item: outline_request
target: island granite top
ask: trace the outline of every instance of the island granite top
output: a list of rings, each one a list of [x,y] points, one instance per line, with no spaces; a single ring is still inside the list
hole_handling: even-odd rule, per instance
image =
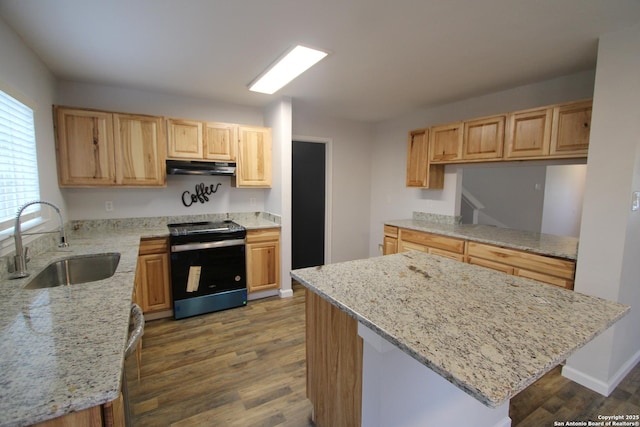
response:
[[[415,251],[405,253],[295,270],[290,275],[306,287],[349,314],[412,357],[489,407],[499,407],[629,312],[627,306],[477,266]]]
[[[548,234],[476,224],[453,224],[441,223],[412,219],[405,220],[394,220],[384,221],[388,225],[419,231],[427,232],[484,243],[516,249],[527,251],[543,255],[573,260],[577,260],[578,239],[573,237],[560,236]]]

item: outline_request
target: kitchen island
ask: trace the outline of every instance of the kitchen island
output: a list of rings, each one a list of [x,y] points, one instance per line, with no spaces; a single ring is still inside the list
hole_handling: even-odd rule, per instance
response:
[[[307,318],[308,394],[314,406],[317,425],[335,425],[336,420],[326,421],[321,418],[327,412],[354,414],[355,423],[367,426],[433,426],[453,424],[471,426],[509,426],[508,407],[509,400],[627,313],[629,307],[522,278],[416,251],[293,271],[291,275],[308,289]],[[361,413],[358,399],[347,412],[338,407],[327,411],[327,397],[336,391],[317,390],[314,383],[322,376],[329,376],[328,383],[348,378],[350,392],[361,393]],[[329,326],[320,332],[315,325],[324,322],[323,316],[330,316]],[[352,348],[333,349],[336,343],[344,343]],[[363,338],[339,336],[346,332]],[[338,392],[349,396],[338,384]],[[353,421],[342,421],[344,425],[354,425]],[[358,385],[358,368],[362,373]],[[341,361],[346,353],[350,359]],[[313,370],[327,370],[321,374]]]

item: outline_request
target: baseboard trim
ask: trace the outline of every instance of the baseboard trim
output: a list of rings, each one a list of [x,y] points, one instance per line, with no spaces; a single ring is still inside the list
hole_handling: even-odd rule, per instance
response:
[[[640,350],[629,359],[622,366],[607,382],[602,381],[572,367],[565,365],[562,369],[562,375],[567,378],[573,381],[605,396],[609,396],[626,376],[640,361]]]
[[[279,292],[279,294],[281,298],[288,298],[293,297],[293,290],[291,289],[280,289]]]
[[[279,295],[278,294],[278,290],[267,290],[265,291],[261,291],[257,292],[249,293],[247,297],[248,301],[260,299],[275,296]]]

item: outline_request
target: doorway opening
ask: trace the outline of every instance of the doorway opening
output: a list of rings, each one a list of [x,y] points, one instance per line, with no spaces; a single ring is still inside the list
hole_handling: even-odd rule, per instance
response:
[[[329,153],[330,141],[298,137],[292,143],[292,265],[292,269],[323,265],[328,262],[329,210],[327,204],[329,184],[328,162],[330,158]]]

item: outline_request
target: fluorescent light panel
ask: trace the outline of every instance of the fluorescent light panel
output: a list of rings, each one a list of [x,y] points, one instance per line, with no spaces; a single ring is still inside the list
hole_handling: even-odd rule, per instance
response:
[[[329,53],[298,45],[291,50],[260,77],[250,85],[249,90],[267,94],[273,94],[305,71],[325,57]]]

